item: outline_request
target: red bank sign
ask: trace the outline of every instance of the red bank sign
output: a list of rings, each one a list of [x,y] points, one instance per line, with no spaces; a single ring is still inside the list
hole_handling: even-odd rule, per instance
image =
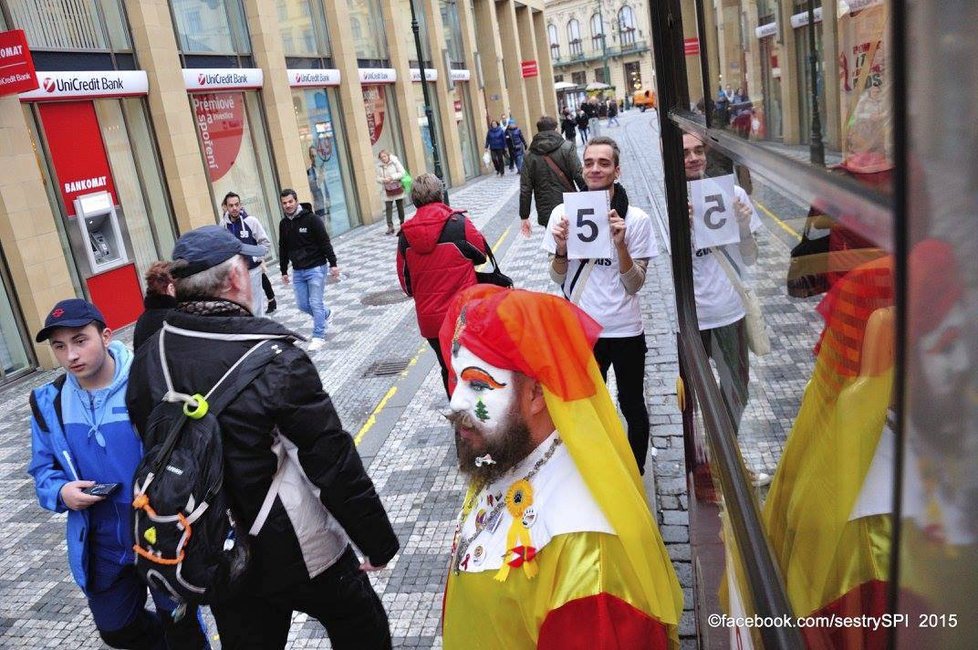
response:
[[[23,30],[0,32],[0,95],[15,94],[39,88],[32,59]]]
[[[538,75],[538,65],[536,60],[525,60],[521,62],[521,67],[522,77],[525,78],[534,77]]]

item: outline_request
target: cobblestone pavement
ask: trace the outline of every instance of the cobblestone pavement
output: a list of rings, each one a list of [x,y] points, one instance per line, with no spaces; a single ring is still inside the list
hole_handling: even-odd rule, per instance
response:
[[[395,647],[439,648],[442,592],[452,532],[464,486],[454,466],[454,444],[440,414],[447,406],[434,356],[418,333],[412,303],[400,294],[393,263],[397,238],[385,236],[383,223],[347,232],[334,241],[342,278],[326,287],[326,303],[333,311],[325,348],[312,355],[342,420],[355,439],[402,542],[402,551],[386,570],[371,576],[390,617]],[[7,414],[0,426],[0,480],[5,488],[0,513],[5,523],[0,534],[0,648],[101,647],[83,597],[67,572],[63,517],[39,509],[25,468],[29,457],[28,389],[54,378],[55,372],[38,373],[0,392],[0,405]],[[652,471],[645,477],[651,500],[656,506],[660,527],[684,589],[686,607],[681,626],[684,647],[693,647],[692,588],[681,418],[674,399],[678,365],[675,345],[676,317],[669,257],[664,251],[652,261],[642,297],[649,351],[647,359],[647,397],[652,425]],[[774,469],[811,362],[798,354],[816,334],[810,318],[811,306],[800,306],[780,296],[787,256],[784,244],[766,232],[761,235],[760,271],[755,280],[771,322],[792,332],[792,342],[775,339],[773,355],[754,362],[750,404],[741,440],[747,464],[758,469]],[[497,252],[501,267],[524,289],[556,291],[547,275],[538,226],[529,240],[519,237],[517,175],[480,178],[450,192],[453,205],[466,209]],[[622,126],[601,129],[621,142],[623,181],[632,202],[652,214],[664,247],[665,213],[657,132],[649,116],[632,110],[622,115]],[[321,624],[297,613],[290,633],[289,648],[329,648]],[[296,309],[291,289],[279,284],[273,267],[279,309],[273,317],[308,336],[311,320]],[[122,331],[118,338],[129,340],[132,332]]]

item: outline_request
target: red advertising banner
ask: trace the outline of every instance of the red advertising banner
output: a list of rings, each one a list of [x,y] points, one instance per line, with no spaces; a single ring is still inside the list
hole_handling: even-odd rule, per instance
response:
[[[0,96],[19,93],[33,90],[39,87],[32,58],[28,46],[25,34],[23,30],[0,31]]]
[[[521,62],[522,77],[525,78],[533,77],[538,75],[538,65],[536,60],[526,60]]]
[[[244,129],[245,110],[243,92],[229,93],[195,93],[191,95],[197,125],[208,173],[211,181],[216,182],[226,174],[235,162],[241,146]]]
[[[73,217],[75,213],[74,200],[80,195],[103,190],[112,194],[114,204],[118,205],[107,156],[105,151],[93,102],[88,101],[37,104],[45,134],[67,214]]]
[[[686,56],[694,55],[698,55],[700,52],[700,47],[698,38],[684,38],[684,52]]]
[[[383,131],[386,111],[385,92],[383,86],[375,85],[366,85],[362,87],[368,129],[370,136],[371,146],[375,145],[379,139]]]

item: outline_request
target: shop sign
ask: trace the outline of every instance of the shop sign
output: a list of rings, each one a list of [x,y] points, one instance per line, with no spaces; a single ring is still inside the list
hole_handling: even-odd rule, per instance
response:
[[[72,98],[95,98],[137,96],[145,95],[148,91],[148,80],[145,71],[118,71],[64,72],[46,71],[35,73],[39,88],[19,95],[20,101],[37,101]]]
[[[263,70],[255,68],[237,68],[227,69],[196,68],[182,70],[186,90],[193,92],[199,91],[260,89],[263,85]]]
[[[361,84],[377,84],[394,83],[397,77],[395,69],[386,68],[372,68],[362,69],[358,69],[359,80]]]
[[[39,84],[25,34],[23,30],[0,31],[0,96],[21,93],[39,88]]]
[[[523,78],[528,78],[538,76],[538,66],[536,60],[525,60],[521,62],[521,72]]]
[[[700,47],[698,38],[685,38],[684,41],[684,51],[686,56],[698,55],[700,52]]]
[[[39,106],[40,116],[55,172],[59,182],[59,190],[68,216],[75,216],[75,198],[96,191],[107,191],[115,198],[114,186],[93,102],[89,101],[46,103]]]
[[[457,122],[462,122],[464,118],[463,109],[463,103],[461,99],[455,99],[453,105],[455,114],[455,118]]]
[[[453,69],[450,71],[450,75],[453,82],[466,82],[470,81],[471,77],[470,71],[466,69]]]
[[[210,180],[215,183],[226,174],[234,163],[240,150],[243,135],[245,114],[243,93],[238,92],[230,93],[194,93],[192,99],[196,122],[201,141],[205,162]]]
[[[791,15],[790,22],[795,30],[809,24],[809,16],[807,11]],[[817,6],[814,10],[814,15],[816,23],[822,22],[822,8]]]
[[[437,69],[427,68],[425,70],[425,79],[432,82],[437,81],[438,77]],[[421,78],[420,69],[411,68],[410,73],[412,82],[420,82]]]
[[[774,36],[778,33],[778,26],[777,22],[774,22],[756,27],[755,32],[757,38],[759,39],[767,37]]]
[[[341,78],[340,71],[336,69],[291,69],[287,71],[290,87],[315,87],[338,86]]]

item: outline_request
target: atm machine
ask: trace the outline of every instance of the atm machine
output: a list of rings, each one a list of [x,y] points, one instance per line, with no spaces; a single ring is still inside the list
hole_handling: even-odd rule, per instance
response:
[[[85,279],[92,302],[96,304],[106,317],[109,326],[115,328],[134,322],[142,311],[142,295],[135,266],[130,260],[122,227],[111,193],[107,191],[99,191],[78,196],[74,201],[75,219],[78,230],[71,238],[76,241],[76,252],[84,250],[90,270]]]

